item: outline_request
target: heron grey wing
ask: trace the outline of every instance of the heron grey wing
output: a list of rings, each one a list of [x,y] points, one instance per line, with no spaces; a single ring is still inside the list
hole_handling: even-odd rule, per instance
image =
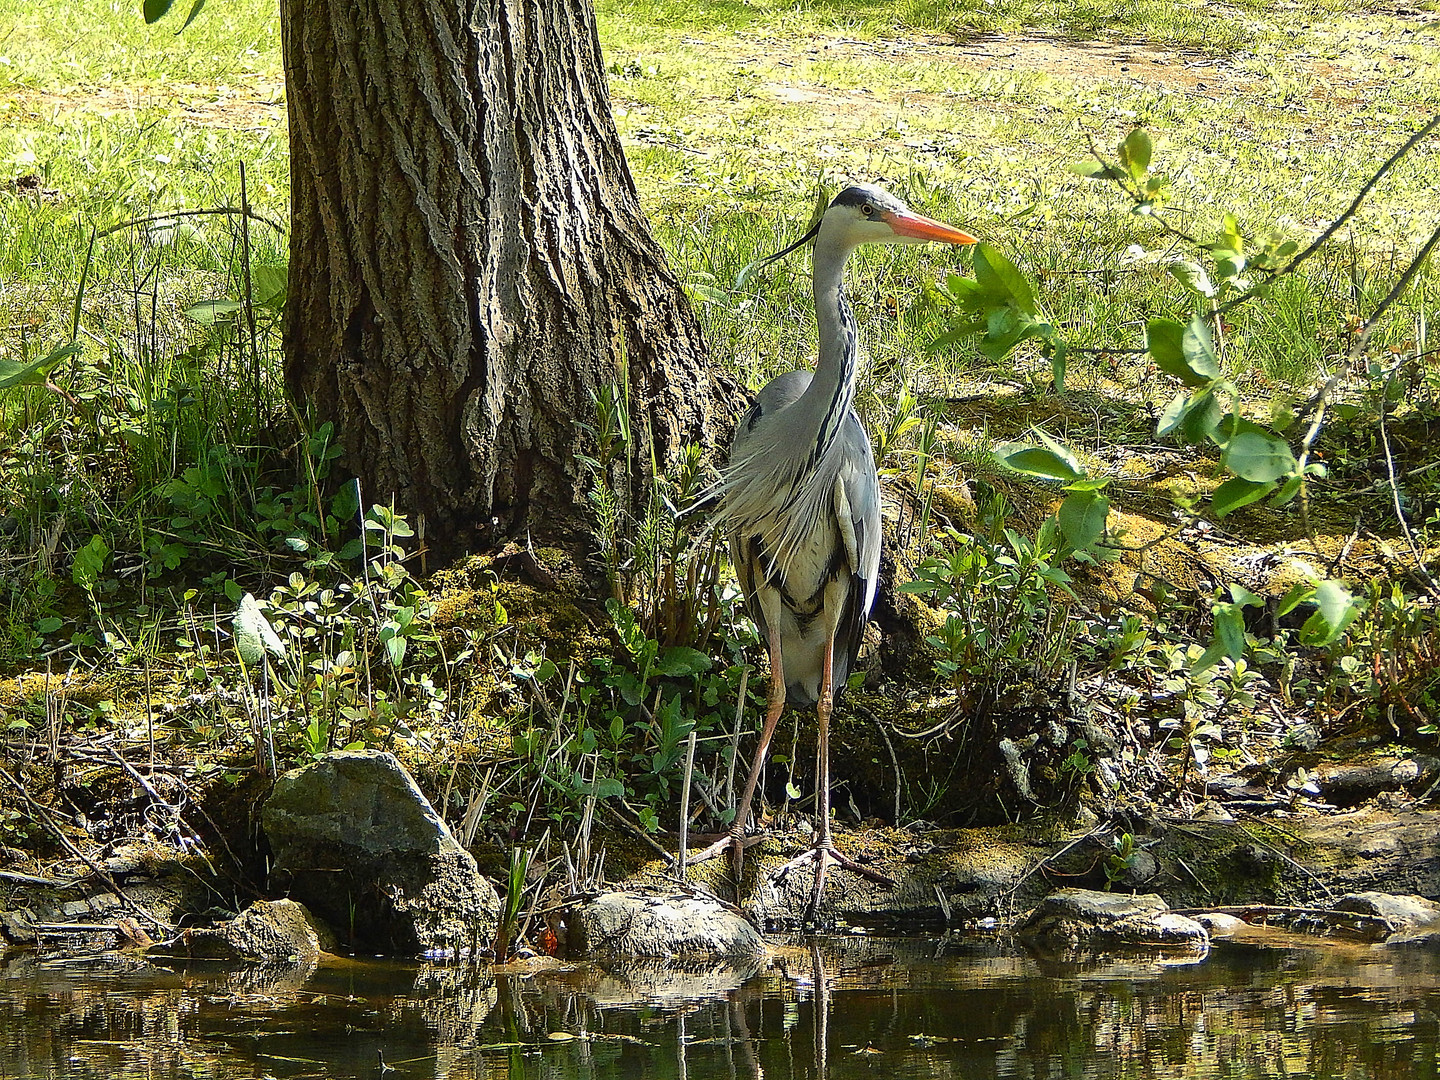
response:
[[[877,585],[882,542],[881,526],[880,485],[870,441],[857,416],[852,413],[843,433],[844,455],[849,471],[843,476],[854,525],[859,563],[854,572],[865,584],[860,614],[863,622],[867,618],[873,604]]]
[[[870,442],[857,416],[851,413],[842,432],[841,480],[853,530],[858,564],[851,567],[852,575],[845,601],[836,629],[835,676],[837,686],[841,687],[856,659],[877,588],[881,548],[880,487]]]

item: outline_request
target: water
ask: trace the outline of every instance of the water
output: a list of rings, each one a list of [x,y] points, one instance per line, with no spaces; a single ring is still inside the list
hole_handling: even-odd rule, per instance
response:
[[[490,1078],[494,1080],[986,1080],[990,1078],[1401,1078],[1437,1076],[1440,1040],[1440,955],[1344,946],[1217,951],[1201,965],[1167,965],[1150,959],[1086,965],[1048,963],[994,941],[833,939],[785,950],[774,965],[757,970],[582,967],[566,973],[492,976],[463,968],[346,960],[305,972],[240,974],[193,967],[172,972],[139,959],[41,960],[27,953],[0,960],[0,1080],[44,1077],[116,1080],[179,1078]]]

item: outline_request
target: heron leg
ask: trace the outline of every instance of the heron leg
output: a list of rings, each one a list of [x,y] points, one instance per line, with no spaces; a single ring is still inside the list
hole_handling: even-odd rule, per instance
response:
[[[808,862],[814,862],[814,874],[810,898],[803,919],[812,921],[817,913],[825,882],[828,863],[833,862],[842,868],[883,885],[892,886],[896,883],[884,874],[862,865],[840,852],[834,844],[830,824],[830,788],[829,727],[834,698],[833,677],[833,658],[834,638],[832,633],[825,650],[820,694],[817,706],[817,812],[819,818],[816,841],[812,847],[774,872],[772,880],[778,883],[792,870]]]
[[[715,857],[728,848],[731,850],[737,902],[740,898],[743,878],[744,849],[747,845],[746,828],[759,778],[766,760],[770,743],[777,728],[786,700],[786,692],[779,634],[772,619],[767,641],[771,665],[771,677],[767,713],[741,799],[728,834],[687,861],[693,864]],[[748,841],[754,844],[758,838]]]

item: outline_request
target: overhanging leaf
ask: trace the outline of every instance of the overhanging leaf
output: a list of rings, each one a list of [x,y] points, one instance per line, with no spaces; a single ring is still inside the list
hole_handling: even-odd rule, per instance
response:
[[[1316,612],[1306,621],[1301,631],[1301,638],[1306,644],[1314,646],[1326,646],[1339,639],[1360,611],[1347,585],[1342,580],[1328,579],[1318,583],[1315,587],[1314,601],[1317,606]]]
[[[1111,180],[1124,179],[1126,175],[1122,170],[1109,166],[1101,161],[1093,159],[1072,164],[1066,167],[1070,172],[1083,177],[1099,180]]]
[[[1149,355],[1159,369],[1179,379],[1188,386],[1199,387],[1207,384],[1211,378],[1195,370],[1187,360],[1184,345],[1186,328],[1176,320],[1160,318],[1149,320],[1146,329],[1146,344]]]
[[[285,646],[269,623],[252,594],[246,592],[242,597],[233,619],[232,627],[237,649],[243,662],[250,667],[259,664],[267,652],[280,659],[285,653]]]
[[[1225,655],[1232,659],[1239,659],[1244,655],[1245,645],[1245,638],[1242,608],[1236,604],[1222,602],[1214,605],[1214,622],[1215,640],[1224,651]]]
[[[65,360],[81,352],[81,346],[77,343],[70,343],[54,350],[41,359],[29,364],[0,359],[0,389],[7,389],[18,386],[44,384],[51,370]]]
[[[176,31],[177,36],[182,33],[187,29],[200,13],[205,6],[206,0],[195,0],[190,11],[180,29]]]
[[[1025,277],[1012,261],[988,244],[981,243],[976,245],[973,262],[976,280],[987,295],[1008,301],[1025,314],[1033,316],[1035,312],[1035,304],[1032,290]]]
[[[1024,474],[1068,483],[1083,478],[1083,473],[1073,458],[1042,447],[1017,443],[1006,443],[996,447],[993,453],[994,459],[1003,466]]]
[[[1276,486],[1274,482],[1257,482],[1237,477],[1224,482],[1216,489],[1211,498],[1211,505],[1216,517],[1222,519],[1236,510],[1266,497]]]
[[[184,309],[184,314],[200,325],[212,325],[218,322],[226,321],[242,308],[241,301],[219,299],[198,302]]]
[[[1120,156],[1132,178],[1138,181],[1143,178],[1148,169],[1152,158],[1153,148],[1152,140],[1145,130],[1137,127],[1130,132],[1120,146]]]
[[[681,677],[703,673],[711,667],[712,662],[709,656],[692,648],[681,646],[673,646],[661,650],[656,662],[657,669],[661,674],[671,677]]]
[[[1196,314],[1185,328],[1182,338],[1182,349],[1184,358],[1189,368],[1200,377],[1208,381],[1220,376],[1220,369],[1218,359],[1214,349],[1213,339],[1209,324],[1203,316]]]
[[[1270,483],[1291,475],[1295,472],[1297,464],[1288,443],[1279,438],[1260,431],[1241,431],[1226,441],[1221,463],[1237,476],[1253,482]]]
[[[1080,491],[1072,494],[1064,500],[1058,510],[1057,515],[1062,532],[1071,546],[1077,550],[1088,549],[1103,535],[1110,505],[1108,498],[1091,491]]]
[[[143,0],[142,7],[142,13],[146,24],[153,24],[167,14],[172,6],[173,0]]]

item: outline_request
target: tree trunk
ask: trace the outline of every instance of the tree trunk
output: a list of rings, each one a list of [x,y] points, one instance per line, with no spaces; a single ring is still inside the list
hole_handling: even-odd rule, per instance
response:
[[[716,394],[697,321],[639,206],[610,109],[591,0],[281,0],[292,154],[292,235],[285,332],[285,378],[297,398],[333,422],[368,502],[387,501],[424,517],[431,546],[443,550],[493,544],[529,529],[538,537],[573,539],[589,530],[581,454],[593,454],[594,395],[628,377],[633,433],[653,441],[654,456],[663,466],[683,444],[708,438]],[[638,448],[636,460],[650,461],[650,445]]]

